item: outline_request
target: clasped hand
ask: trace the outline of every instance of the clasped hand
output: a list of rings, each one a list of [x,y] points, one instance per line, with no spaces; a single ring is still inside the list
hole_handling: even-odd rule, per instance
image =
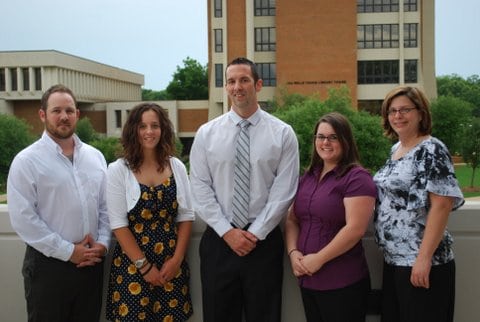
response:
[[[72,255],[69,260],[79,267],[93,266],[98,263],[102,262],[102,259],[106,252],[106,247],[101,244],[96,242],[90,234],[87,234],[83,240],[79,242],[74,244],[74,250]]]
[[[317,259],[317,254],[313,254],[303,255],[300,251],[296,250],[290,255],[290,259],[293,273],[296,277],[299,277],[305,275],[311,276],[320,269],[324,265]]]
[[[181,264],[182,261],[173,257],[166,260],[159,270],[155,264],[150,265],[154,265],[147,274],[143,275],[145,280],[152,285],[157,286],[163,286],[174,278],[179,273]]]
[[[245,256],[249,254],[256,246],[258,239],[255,235],[248,231],[236,228],[233,228],[223,235],[223,238],[228,245],[238,256]]]

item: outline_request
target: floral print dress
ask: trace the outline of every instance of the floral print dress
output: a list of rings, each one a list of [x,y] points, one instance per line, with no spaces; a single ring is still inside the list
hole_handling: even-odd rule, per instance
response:
[[[186,321],[193,313],[189,289],[189,282],[190,272],[186,260],[182,262],[180,270],[176,277],[162,287],[155,287],[147,283],[121,248],[118,243],[114,250],[109,283],[106,312],[107,318],[112,321],[161,321],[165,322],[176,321]],[[177,214],[176,185],[173,175],[165,182],[155,187],[150,187],[140,184],[141,197],[133,209],[128,212],[129,227],[141,249],[150,263],[155,263],[159,270],[163,263],[174,254],[177,240],[177,227],[175,218]]]
[[[453,211],[464,204],[464,199],[455,176],[454,169],[448,149],[440,140],[430,137],[420,143],[401,158],[397,160],[389,159],[383,167],[375,174],[374,179],[377,186],[378,196],[374,220],[376,241],[383,252],[386,263],[397,266],[413,266],[421,244],[429,210],[428,192],[443,196],[449,196],[454,198]],[[432,265],[445,264],[454,258],[452,247],[453,240],[449,232],[445,231],[442,239],[432,259]],[[391,154],[398,148],[399,142],[392,147]]]

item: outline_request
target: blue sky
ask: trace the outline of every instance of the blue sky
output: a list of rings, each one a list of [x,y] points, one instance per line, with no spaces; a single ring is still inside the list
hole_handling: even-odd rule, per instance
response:
[[[203,65],[207,63],[207,15],[206,0],[79,0],[3,0],[1,6],[0,31],[0,51],[9,50],[47,50],[52,49],[143,74],[145,78],[145,88],[157,90],[164,89],[171,80],[177,66],[183,66],[183,60],[188,56],[198,61]],[[443,75],[455,73],[465,77],[475,74],[480,75],[480,37],[477,32],[480,18],[480,0],[436,0],[436,75]]]

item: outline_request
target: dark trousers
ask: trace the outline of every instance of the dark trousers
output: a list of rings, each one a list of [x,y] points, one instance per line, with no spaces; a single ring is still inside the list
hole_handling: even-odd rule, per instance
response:
[[[47,257],[31,247],[27,245],[22,271],[24,279],[25,295],[27,304],[28,322],[95,322],[99,320],[102,302],[103,262],[91,267],[77,268],[75,264]]]
[[[370,278],[365,279],[343,288],[323,291],[301,288],[302,299],[304,307],[307,322],[365,322],[365,318],[367,309],[367,301],[370,288]]]
[[[455,291],[455,262],[453,261],[443,265],[432,266],[430,274],[430,288],[428,289],[415,287],[410,283],[411,267],[406,267],[394,266],[384,263],[383,276],[382,322],[452,322],[454,313]]]
[[[203,312],[203,322],[240,322],[244,314],[246,322],[281,322],[281,312],[284,244],[282,234],[278,227],[273,230],[264,241],[258,241],[255,249],[249,254],[243,257],[237,256],[224,241],[214,230],[208,227],[202,237],[200,248]]]

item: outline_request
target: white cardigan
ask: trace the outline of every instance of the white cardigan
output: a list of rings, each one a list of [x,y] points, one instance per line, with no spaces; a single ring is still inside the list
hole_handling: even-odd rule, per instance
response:
[[[133,173],[127,165],[124,159],[121,158],[109,164],[107,172],[107,204],[111,230],[123,227],[128,227],[128,221],[127,214],[137,203],[141,195],[139,183]],[[193,221],[195,218],[192,205],[190,185],[185,165],[178,159],[174,157],[170,157],[170,164],[176,184],[178,209],[177,222],[186,221]]]

